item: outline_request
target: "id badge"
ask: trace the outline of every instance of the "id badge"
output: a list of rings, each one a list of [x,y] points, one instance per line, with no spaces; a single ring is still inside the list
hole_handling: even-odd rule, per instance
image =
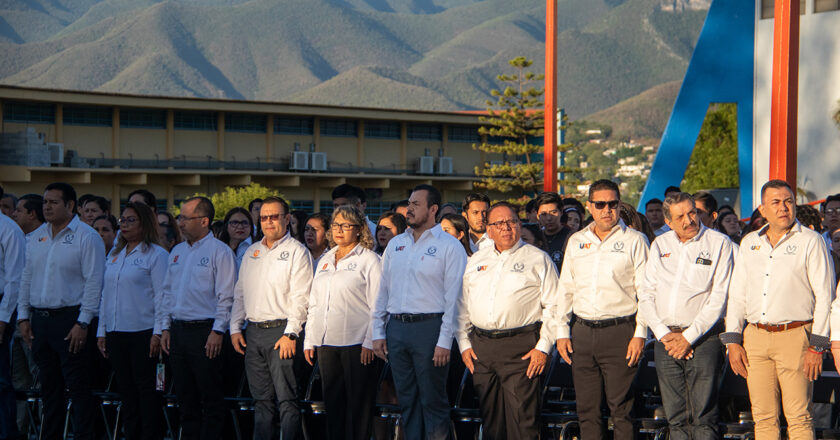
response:
[[[165,364],[161,361],[156,364],[156,391],[165,391]]]

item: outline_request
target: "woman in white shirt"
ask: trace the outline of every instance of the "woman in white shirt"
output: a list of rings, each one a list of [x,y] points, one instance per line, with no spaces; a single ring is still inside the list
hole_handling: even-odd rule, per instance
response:
[[[242,207],[234,207],[228,211],[224,219],[224,228],[219,237],[220,240],[229,246],[234,253],[236,264],[236,271],[237,277],[242,260],[248,248],[252,243],[253,222],[250,213]]]
[[[378,293],[381,271],[380,257],[373,251],[373,238],[362,214],[355,207],[341,206],[334,211],[327,236],[332,248],[321,257],[315,269],[310,296],[304,344],[304,356],[311,366],[317,353],[327,417],[327,439],[369,439],[376,388],[376,371],[373,361],[370,315]]]
[[[157,223],[152,209],[142,203],[129,202],[119,220],[121,233],[116,245],[107,257],[100,305],[97,344],[102,355],[111,360],[124,408],[123,414],[125,418],[124,427],[127,439],[159,438],[159,397],[155,390],[156,362],[160,352],[161,314],[160,304],[163,283],[167,269],[168,252],[158,245]]]

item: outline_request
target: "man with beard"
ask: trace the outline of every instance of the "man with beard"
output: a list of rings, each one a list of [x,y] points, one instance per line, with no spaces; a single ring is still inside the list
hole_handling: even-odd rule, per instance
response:
[[[391,363],[406,439],[410,440],[451,438],[449,408],[446,387],[449,360],[456,326],[457,303],[461,294],[462,278],[467,258],[464,248],[458,240],[442,230],[435,220],[441,201],[440,191],[430,185],[418,185],[412,192],[406,217],[409,228],[389,242],[383,255],[383,263],[379,294],[373,313],[373,348],[377,356]]]
[[[462,214],[469,226],[469,241],[472,254],[485,247],[492,246],[492,240],[486,232],[487,224],[487,215],[490,204],[490,200],[485,194],[477,193],[469,193],[464,200],[462,208]]]

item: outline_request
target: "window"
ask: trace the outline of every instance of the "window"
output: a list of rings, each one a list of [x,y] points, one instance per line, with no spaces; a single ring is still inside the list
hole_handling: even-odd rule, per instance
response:
[[[3,103],[3,120],[9,122],[34,123],[44,123],[51,124],[55,123],[55,106],[51,104],[28,102],[21,102],[7,101]]]
[[[441,127],[439,124],[408,124],[408,134],[407,136],[409,140],[419,140],[438,141],[442,140]]]
[[[400,139],[401,135],[401,130],[400,123],[383,121],[365,121],[365,137],[384,139]]]
[[[307,135],[314,135],[314,122],[313,118],[309,117],[279,116],[274,116],[274,132],[278,134]]]
[[[314,205],[312,200],[291,200],[291,210],[301,210],[308,213],[313,212],[313,207]]]
[[[178,129],[215,131],[218,127],[218,114],[214,112],[182,111],[174,111],[174,128]]]
[[[832,11],[836,10],[840,10],[840,0],[815,0],[814,7],[814,12],[817,13]]]
[[[774,18],[775,0],[761,0],[761,19]],[[806,7],[805,0],[800,0],[800,15],[804,15]],[[815,7],[816,10],[816,4]]]
[[[266,115],[258,114],[231,113],[226,115],[225,116],[225,129],[231,131],[265,133],[266,131],[267,119]]]
[[[65,106],[63,109],[63,123],[69,125],[98,126],[111,127],[112,123],[113,109],[109,107],[91,107]]]
[[[120,127],[147,128],[165,129],[166,114],[164,110],[141,109],[129,109],[127,108],[120,111]]]
[[[448,140],[452,142],[476,143],[480,143],[480,138],[477,127],[471,126],[450,126],[448,129]]]
[[[355,120],[327,119],[322,119],[320,122],[320,134],[327,136],[346,137],[358,137],[357,131],[358,125]]]

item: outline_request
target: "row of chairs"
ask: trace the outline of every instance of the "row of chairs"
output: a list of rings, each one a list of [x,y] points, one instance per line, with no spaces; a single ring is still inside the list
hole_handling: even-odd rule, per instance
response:
[[[579,426],[576,413],[575,394],[570,366],[554,350],[542,379],[541,398],[542,437],[563,440],[579,437]],[[641,436],[656,440],[667,437],[667,423],[661,405],[652,346],[650,342],[646,348],[635,380],[637,427]],[[450,394],[452,429],[456,438],[480,439],[482,434],[482,421],[477,398],[472,386],[472,376],[456,356],[452,357]],[[733,374],[725,361],[721,382],[721,434],[724,439],[747,439],[753,437],[753,426],[749,409],[749,399],[745,380]],[[818,438],[840,438],[837,398],[840,393],[840,378],[830,358],[825,363],[826,369],[814,387],[814,402],[823,416],[819,419]],[[380,366],[374,426],[374,434],[377,439],[401,439],[400,414],[389,363]],[[304,436],[307,440],[323,438],[323,418],[327,412],[321,397],[320,374],[316,364],[305,385],[301,406]],[[243,372],[235,394],[225,398],[229,412],[232,436],[237,440],[249,439],[253,420],[254,403],[248,392],[247,380]],[[99,410],[105,439],[116,440],[121,438],[122,405],[112,372],[104,390],[93,393],[100,401]],[[42,405],[38,388],[18,392],[18,399],[26,401],[29,438],[40,438]],[[178,401],[172,392],[174,380],[170,380],[162,398],[162,415],[167,437],[173,440],[180,439],[177,412]],[[65,439],[70,435],[72,402],[68,402],[65,420]],[[611,426],[605,412],[605,421]]]

